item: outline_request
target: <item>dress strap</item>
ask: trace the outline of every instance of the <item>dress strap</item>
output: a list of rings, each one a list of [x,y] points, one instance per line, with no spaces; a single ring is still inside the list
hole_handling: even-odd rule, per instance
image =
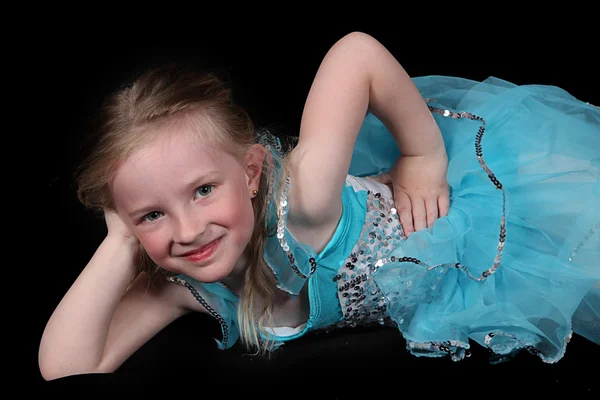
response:
[[[269,152],[269,157],[272,167],[269,174],[269,185],[267,197],[267,217],[265,221],[268,234],[265,242],[264,257],[266,262],[278,280],[277,284],[278,288],[292,295],[297,295],[307,280],[315,273],[317,265],[316,260],[316,252],[309,246],[297,240],[288,229],[286,224],[289,210],[288,201],[288,194],[292,183],[291,178],[285,169],[284,156],[294,146],[290,145],[288,149],[284,149],[279,138],[267,132],[262,132],[258,138],[258,142],[264,145]]]

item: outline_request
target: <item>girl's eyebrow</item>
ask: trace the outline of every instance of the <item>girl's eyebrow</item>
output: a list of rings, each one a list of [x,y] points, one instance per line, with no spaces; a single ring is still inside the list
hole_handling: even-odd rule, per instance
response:
[[[184,185],[184,191],[188,191],[195,188],[203,182],[210,181],[208,180],[215,179],[218,175],[220,171],[214,170],[202,174],[195,179]],[[157,207],[154,205],[148,205],[150,206],[145,206],[136,209],[132,211],[128,214],[130,218],[135,218],[136,215],[145,214],[153,210]]]

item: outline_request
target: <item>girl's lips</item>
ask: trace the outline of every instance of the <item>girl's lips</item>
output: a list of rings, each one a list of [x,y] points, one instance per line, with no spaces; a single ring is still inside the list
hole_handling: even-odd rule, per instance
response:
[[[198,249],[187,253],[182,256],[191,261],[200,261],[206,259],[212,255],[215,250],[218,246],[222,238],[219,238]]]

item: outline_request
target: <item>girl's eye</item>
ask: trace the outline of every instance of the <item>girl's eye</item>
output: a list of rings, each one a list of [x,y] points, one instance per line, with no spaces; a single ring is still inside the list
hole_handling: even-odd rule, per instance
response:
[[[152,222],[156,221],[160,217],[162,213],[153,211],[147,214],[143,217],[143,220],[148,222]]]
[[[196,189],[196,197],[205,197],[211,193],[212,191],[212,185],[203,185]]]

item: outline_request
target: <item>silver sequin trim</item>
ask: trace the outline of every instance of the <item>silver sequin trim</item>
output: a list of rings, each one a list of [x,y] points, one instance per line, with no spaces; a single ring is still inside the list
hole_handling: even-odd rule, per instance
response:
[[[579,251],[586,243],[586,242],[590,240],[596,232],[600,231],[600,222],[598,222],[594,227],[590,228],[590,229],[584,236],[584,237],[577,245],[572,251],[569,257],[569,261],[573,261],[576,255]]]
[[[287,174],[284,188],[283,188],[280,199],[278,212],[277,231],[277,237],[283,250],[286,254],[290,263],[292,270],[299,276],[304,279],[307,279],[315,273],[316,269],[316,263],[315,259],[311,257],[309,260],[311,267],[310,271],[308,275],[302,273],[295,264],[295,258],[285,237],[286,224],[285,224],[288,202],[288,192],[291,185],[291,177]]]
[[[528,344],[523,341],[513,334],[506,333],[501,331],[497,331],[491,332],[485,336],[484,341],[485,345],[491,349],[493,337],[502,336],[508,337],[514,340],[519,344],[520,348],[524,348],[532,354],[538,356],[543,362],[548,363],[555,363],[559,361],[565,354],[567,345],[570,341],[573,335],[572,326],[570,326],[568,335],[564,341],[561,347],[559,354],[554,357],[547,357],[542,354],[534,345]]]
[[[501,264],[502,254],[504,249],[506,237],[506,194],[502,185],[493,172],[487,165],[484,159],[481,145],[481,141],[485,132],[486,123],[484,119],[478,116],[468,112],[456,112],[446,109],[439,108],[427,105],[431,112],[455,119],[467,119],[481,122],[475,141],[475,148],[478,161],[483,170],[487,173],[490,180],[494,185],[502,194],[502,205],[499,229],[499,239],[496,256],[494,257],[492,265],[479,276],[475,276],[470,273],[468,267],[458,263],[446,263],[434,265],[428,265],[424,262],[413,257],[404,257],[400,260],[387,259],[381,259],[376,262],[380,266],[390,262],[402,261],[403,262],[411,262],[424,266],[428,271],[437,268],[456,268],[464,271],[469,278],[476,281],[483,281],[496,272]],[[425,101],[428,102],[432,100],[426,98]]]

